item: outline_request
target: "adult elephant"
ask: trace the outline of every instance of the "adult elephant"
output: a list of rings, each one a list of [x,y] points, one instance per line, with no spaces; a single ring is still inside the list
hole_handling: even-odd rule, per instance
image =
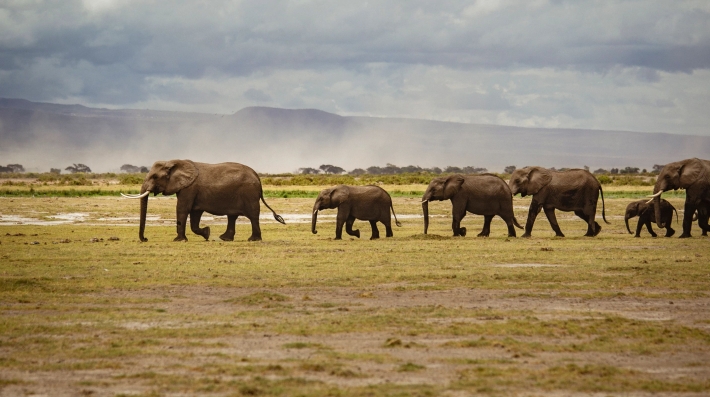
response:
[[[467,212],[484,216],[484,225],[479,237],[488,237],[490,233],[490,225],[494,216],[498,215],[504,220],[508,228],[508,237],[516,237],[514,226],[522,229],[514,215],[511,191],[504,181],[497,176],[489,174],[471,175],[465,175],[456,174],[446,177],[439,177],[431,181],[422,198],[422,206],[424,218],[424,234],[427,234],[429,222],[428,207],[428,201],[437,201],[450,200],[452,204],[452,228],[454,236],[466,236],[466,227],[460,227],[460,222],[465,216]]]
[[[658,175],[654,188],[653,202],[656,204],[655,211],[657,227],[664,228],[664,222],[660,215],[660,208],[659,203],[663,192],[671,190],[686,189],[686,198],[684,208],[683,225],[682,223],[683,231],[680,238],[684,238],[691,237],[691,231],[693,215],[703,202],[710,200],[710,160],[705,160],[694,158],[666,164]]]
[[[360,238],[360,231],[351,229],[356,219],[369,221],[372,229],[371,240],[380,238],[377,222],[383,223],[386,229],[386,237],[393,237],[391,224],[390,209],[394,215],[396,226],[401,226],[394,212],[390,195],[382,188],[374,185],[358,186],[339,185],[332,188],[321,190],[314,204],[312,216],[312,233],[317,234],[316,226],[318,210],[338,208],[336,220],[336,240],[342,240],[342,226],[346,225],[346,234]]]
[[[205,212],[215,215],[226,215],[228,220],[227,231],[219,237],[225,241],[233,241],[235,233],[235,224],[238,216],[245,216],[251,221],[252,233],[248,241],[261,241],[261,232],[259,224],[260,200],[269,208],[278,222],[285,224],[283,218],[275,213],[264,201],[261,180],[254,170],[247,166],[236,163],[207,164],[185,160],[156,161],[147,175],[141,188],[141,194],[132,196],[122,195],[125,197],[141,199],[139,237],[142,242],[148,241],[144,236],[148,197],[149,193],[168,195],[176,194],[177,236],[173,241],[187,241],[185,230],[188,214],[192,232],[204,237],[207,241],[210,235],[210,227],[199,228],[201,215]]]
[[[578,169],[563,171],[555,171],[541,167],[525,167],[514,171],[509,182],[509,186],[513,195],[520,193],[522,197],[533,195],[529,209],[528,216],[523,237],[530,237],[536,217],[540,210],[544,210],[552,228],[558,237],[564,237],[555,216],[555,209],[563,211],[572,211],[589,225],[585,236],[596,236],[602,228],[595,220],[598,199],[600,192],[602,199],[602,216],[605,223],[610,224],[605,218],[605,211],[603,193],[601,185],[595,177],[586,170]]]

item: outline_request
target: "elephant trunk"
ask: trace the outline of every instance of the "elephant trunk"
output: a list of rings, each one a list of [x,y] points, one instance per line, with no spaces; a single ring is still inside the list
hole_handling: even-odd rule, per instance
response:
[[[424,201],[422,202],[422,206],[424,221],[424,234],[427,234],[429,223],[428,201]]]
[[[144,236],[145,227],[147,212],[148,199],[148,195],[144,195],[146,196],[140,198],[140,217],[139,234],[139,238],[141,242],[147,242],[148,240]],[[141,193],[142,194],[146,192],[146,188],[142,186]]]
[[[663,224],[663,220],[661,216],[661,195],[664,190],[662,185],[661,187],[658,183],[654,186],[654,195],[653,200],[655,219],[656,223],[659,228],[663,228],[667,226]]]
[[[319,205],[319,203],[317,200],[315,204],[314,204],[312,216],[312,232],[313,234],[317,234],[316,225],[317,221],[317,217]]]
[[[629,211],[626,211],[624,219],[627,230],[629,234],[633,234],[630,229],[629,224],[629,220],[631,217]]]

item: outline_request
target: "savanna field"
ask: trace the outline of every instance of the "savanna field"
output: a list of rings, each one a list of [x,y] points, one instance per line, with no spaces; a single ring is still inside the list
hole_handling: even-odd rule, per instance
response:
[[[202,226],[211,226],[210,242],[188,231],[188,242],[175,243],[175,197],[150,198],[145,244],[138,241],[138,201],[119,198],[119,193],[137,193],[140,186],[128,176],[120,180],[3,180],[0,192],[0,395],[95,396],[398,396],[548,395],[701,396],[710,394],[710,241],[695,224],[689,239],[650,236],[644,227],[640,239],[627,233],[623,217],[626,205],[651,193],[652,185],[617,179],[604,185],[607,225],[601,219],[601,199],[596,217],[603,229],[596,238],[583,237],[587,225],[571,213],[556,212],[565,238],[556,238],[543,213],[537,218],[531,239],[508,238],[504,221],[495,217],[489,238],[477,238],[484,217],[468,214],[461,224],[468,229],[468,237],[451,237],[450,202],[431,202],[429,234],[424,235],[420,199],[429,179],[382,177],[361,182],[378,183],[390,193],[402,227],[394,227],[394,237],[370,241],[370,224],[356,220],[363,238],[334,241],[336,209],[321,211],[316,236],[309,231],[313,201],[319,190],[343,181],[331,178],[263,178],[267,202],[288,224],[277,224],[262,204],[262,242],[246,242],[251,226],[240,218],[234,243],[217,239],[226,227],[226,217],[203,215]],[[525,224],[529,199],[516,196],[513,203],[518,221]],[[663,194],[683,215],[684,191]],[[673,223],[678,237],[682,225]],[[638,218],[629,221],[633,232]]]

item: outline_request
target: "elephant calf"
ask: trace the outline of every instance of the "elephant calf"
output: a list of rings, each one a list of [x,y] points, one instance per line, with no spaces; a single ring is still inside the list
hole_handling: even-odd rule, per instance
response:
[[[635,237],[639,237],[644,224],[653,238],[658,236],[653,230],[651,224],[656,222],[655,213],[655,201],[639,200],[628,204],[625,213],[625,223],[629,234],[632,234],[629,225],[629,219],[639,216]],[[674,235],[675,231],[671,226],[674,210],[676,213],[676,221],[678,217],[677,211],[674,206],[664,199],[660,199],[660,210],[662,221],[666,230],[665,237],[670,237]]]
[[[383,189],[375,185],[359,186],[338,185],[332,188],[321,191],[314,204],[312,218],[312,233],[317,234],[316,226],[318,210],[338,208],[336,223],[336,240],[342,240],[342,228],[344,224],[348,235],[360,238],[360,231],[351,229],[356,219],[369,221],[372,229],[371,240],[380,238],[379,231],[376,224],[378,221],[384,223],[386,230],[386,237],[393,237],[391,224],[390,209],[394,215],[396,224],[399,228],[401,224],[397,220],[392,204],[392,200],[389,194]]]
[[[431,181],[422,198],[422,206],[424,218],[424,234],[427,233],[429,221],[428,212],[428,201],[450,200],[452,204],[452,227],[454,236],[466,236],[466,227],[460,227],[460,222],[465,216],[467,212],[484,216],[484,225],[479,237],[488,237],[490,232],[490,225],[494,216],[498,215],[506,222],[509,237],[516,237],[514,226],[522,229],[514,216],[511,191],[505,181],[497,176],[489,174],[473,175],[465,175],[456,174],[448,177],[439,177]]]

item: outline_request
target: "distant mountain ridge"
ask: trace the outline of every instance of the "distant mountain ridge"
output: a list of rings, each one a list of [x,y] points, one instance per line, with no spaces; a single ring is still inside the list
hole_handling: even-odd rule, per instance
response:
[[[89,165],[94,171],[117,171],[122,164],[149,164],[160,159],[185,158],[208,162],[234,161],[247,164],[261,172],[294,172],[300,167],[315,167],[326,162],[348,169],[391,163],[399,165],[444,166],[448,165],[485,167],[492,171],[501,171],[506,165],[537,165],[561,167],[618,167],[633,166],[642,168],[690,157],[710,158],[710,137],[689,135],[572,129],[532,128],[446,122],[412,119],[342,116],[315,109],[285,109],[265,107],[248,107],[229,115],[130,109],[99,109],[78,105],[66,105],[0,98],[0,163],[21,163],[29,170],[46,170],[80,162]]]

